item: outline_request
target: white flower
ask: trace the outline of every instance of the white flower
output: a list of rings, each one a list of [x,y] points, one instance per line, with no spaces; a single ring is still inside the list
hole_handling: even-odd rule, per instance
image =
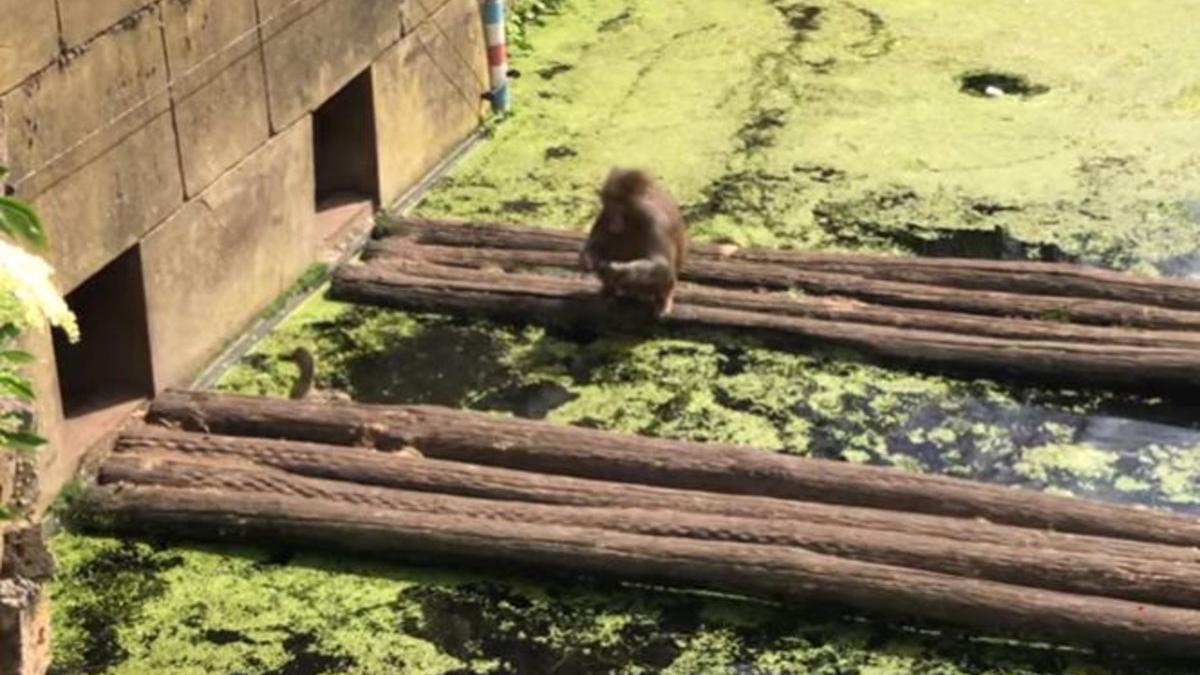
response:
[[[72,343],[79,340],[79,332],[76,319],[52,281],[53,269],[44,259],[31,254],[4,240],[0,240],[0,323],[11,322],[23,327],[49,324],[63,329]]]

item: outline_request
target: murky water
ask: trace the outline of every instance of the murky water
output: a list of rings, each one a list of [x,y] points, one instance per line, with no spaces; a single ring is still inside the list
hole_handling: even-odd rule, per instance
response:
[[[562,14],[527,32],[535,51],[516,54],[518,112],[428,197],[421,212],[583,227],[592,213],[595,181],[615,162],[652,165],[685,203],[696,237],[744,244],[1013,259],[1067,260],[1182,276],[1200,269],[1200,213],[1193,183],[1200,152],[1200,79],[1193,74],[1200,44],[1177,29],[1200,20],[1200,10],[1185,3],[1024,3],[990,0],[961,6],[906,0],[821,1],[568,0]],[[340,558],[336,552],[269,551],[120,541],[65,534],[54,542],[64,570],[55,590],[56,653],[60,672],[149,673],[755,673],[991,675],[1196,672],[1114,654],[1082,653],[913,623],[886,623],[825,606],[778,605],[585,580],[512,577],[502,569],[454,570]],[[667,437],[724,442],[1200,513],[1200,428],[1194,402],[952,379],[882,366],[835,349],[783,354],[731,335],[665,333],[644,339],[603,337],[349,307],[317,299],[308,302],[221,379],[220,388],[269,395],[285,394],[296,373],[276,356],[303,344],[318,354],[320,387],[342,389],[361,401],[433,403]]]

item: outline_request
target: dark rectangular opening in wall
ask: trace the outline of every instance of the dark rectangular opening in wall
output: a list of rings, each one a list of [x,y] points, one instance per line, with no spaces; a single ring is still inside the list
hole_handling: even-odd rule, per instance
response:
[[[370,70],[366,70],[356,77],[316,110],[313,116],[313,134],[318,235],[326,242],[336,238],[352,224],[368,219],[380,203],[373,95]]]
[[[67,295],[67,301],[79,321],[81,340],[72,345],[61,331],[54,330],[54,345],[60,394],[66,421],[67,441],[76,447],[89,446],[114,427],[143,400],[154,394],[144,290],[139,249],[135,246],[122,254]]]

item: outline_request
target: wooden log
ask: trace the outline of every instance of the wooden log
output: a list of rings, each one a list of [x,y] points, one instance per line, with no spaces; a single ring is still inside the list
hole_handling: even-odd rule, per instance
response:
[[[465,516],[372,509],[314,499],[224,491],[102,485],[87,491],[78,508],[109,532],[159,534],[196,539],[236,539],[260,544],[274,541],[332,550],[404,557],[433,556],[467,560],[493,568],[498,564],[661,582],[792,600],[835,602],[868,612],[922,617],[995,631],[1010,630],[1045,638],[1096,643],[1188,657],[1200,656],[1200,611],[1077,595],[837,558],[788,547],[644,536],[594,528],[524,523]]]
[[[1011,340],[933,331],[841,322],[678,303],[657,325],[685,328],[735,330],[782,349],[806,349],[817,343],[850,348],[872,358],[946,372],[1059,383],[1063,381],[1104,387],[1168,392],[1195,389],[1200,381],[1200,352],[1194,349],[1163,348],[1026,340]],[[339,300],[417,312],[451,313],[516,323],[536,322],[561,326],[631,330],[647,322],[636,315],[613,313],[583,280],[575,282],[577,290],[564,290],[564,280],[529,276],[519,280],[443,280],[411,275],[394,268],[373,265],[342,267],[335,273],[329,296]]]
[[[167,391],[154,400],[147,419],[204,432],[397,449],[409,445],[418,447],[427,457],[574,477],[724,493],[763,496],[988,520],[997,523],[1184,546],[1200,546],[1200,520],[1178,515],[892,469],[782,455],[751,448],[660,439],[428,406],[383,406],[339,402],[297,401],[201,392]]]
[[[854,298],[880,305],[948,311],[994,316],[1062,320],[1088,324],[1188,330],[1200,327],[1200,312],[1111,299],[1026,294],[1010,289],[968,289],[911,282],[903,278],[891,280],[812,270],[772,263],[695,259],[690,259],[680,275],[683,280],[693,283],[744,289],[798,289],[811,294]],[[546,268],[572,270],[576,268],[577,254],[566,252],[504,249],[475,249],[414,245],[401,239],[370,243],[363,254],[372,262],[394,259],[420,259],[446,266],[473,268],[499,266],[508,269]]]
[[[743,495],[715,493],[584,479],[426,458],[416,461],[405,456],[363,448],[292,441],[199,434],[148,426],[123,432],[114,447],[118,454],[158,456],[169,454],[198,461],[223,463],[238,462],[268,467],[295,475],[358,484],[489,499],[581,507],[643,508],[741,518],[769,519],[942,538],[961,542],[991,544],[1036,551],[1059,551],[1194,564],[1200,563],[1200,549],[993,524],[987,521],[916,513]]]
[[[118,483],[305,497],[372,509],[392,509],[410,512],[462,516],[530,524],[561,525],[608,530],[650,536],[789,546],[835,557],[1002,582],[1031,587],[1179,607],[1200,608],[1200,566],[1090,553],[1022,549],[1011,545],[969,543],[942,538],[804,522],[722,516],[647,508],[582,508],[396,490],[343,482],[298,477],[281,471],[227,462],[197,462],[181,454],[116,455],[107,461],[100,472],[100,484]]]
[[[780,264],[799,269],[857,276],[864,278],[979,290],[998,290],[1037,295],[1101,299],[1180,309],[1200,310],[1200,284],[1190,281],[1148,277],[1082,265],[1056,263],[999,261],[953,258],[930,258],[834,253],[825,253],[749,248],[732,250],[728,247],[697,242],[690,245],[690,257],[696,260],[728,260],[762,264]],[[407,238],[422,244],[471,248],[500,248],[535,251],[578,251],[582,246],[583,234],[559,229],[522,227],[501,224],[399,217],[384,224],[377,231],[383,237]]]
[[[844,323],[855,323],[1014,340],[1075,342],[1086,344],[1135,346],[1155,348],[1200,349],[1200,333],[1177,330],[1151,330],[1128,327],[1103,326],[1011,317],[999,321],[992,316],[872,304],[851,298],[807,295],[782,292],[749,292],[685,283],[678,286],[676,298],[680,304],[738,311],[758,312]],[[489,289],[520,293],[537,289],[565,295],[587,295],[599,292],[599,283],[589,277],[571,277],[498,272],[477,266],[447,266],[426,261],[425,248],[415,247],[401,255],[377,260],[370,265],[414,277],[451,283],[474,289]]]

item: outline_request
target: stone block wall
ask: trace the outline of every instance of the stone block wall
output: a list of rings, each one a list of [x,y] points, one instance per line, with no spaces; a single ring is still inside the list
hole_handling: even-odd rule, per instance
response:
[[[318,254],[314,176],[313,113],[350,82],[368,82],[373,113],[377,200],[386,205],[410,189],[448,151],[477,128],[486,113],[487,68],[479,0],[0,0],[0,16],[11,29],[0,37],[0,162],[12,167],[11,186],[43,215],[51,239],[48,255],[64,292],[73,291],[116,260],[135,261],[138,272],[120,293],[141,295],[146,325],[135,329],[148,335],[152,390],[187,385],[200,369],[315,261]],[[52,335],[32,333],[24,346],[39,359],[29,369],[39,394],[35,415],[38,431],[51,442],[37,457],[38,504],[44,507],[75,472],[91,444],[69,436]],[[11,457],[0,457],[0,500],[13,493]],[[18,623],[40,611],[32,598],[28,613],[0,620]]]

